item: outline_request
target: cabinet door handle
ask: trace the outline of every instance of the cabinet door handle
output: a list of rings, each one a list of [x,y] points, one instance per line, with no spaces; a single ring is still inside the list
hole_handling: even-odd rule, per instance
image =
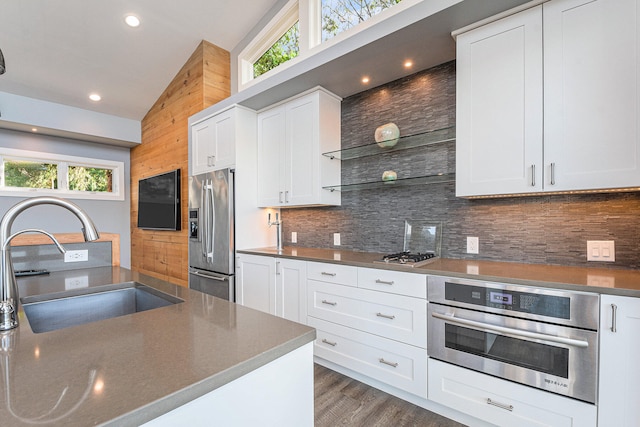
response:
[[[377,315],[375,316],[380,317],[392,320],[395,319],[395,315],[387,315],[379,312],[375,314]]]
[[[381,284],[392,285],[394,284],[394,281],[385,281],[380,279],[376,279],[375,283]]]
[[[512,412],[514,408],[513,405],[510,405],[497,402],[494,401],[489,398],[487,398],[487,404],[498,407],[499,408],[507,410]]]
[[[329,276],[334,277],[336,276],[336,273],[322,272],[321,271],[321,275]]]
[[[337,304],[337,302],[328,301],[326,300],[322,300],[322,303],[325,304],[333,306],[336,306]]]
[[[611,330],[613,333],[617,333],[617,305],[615,304],[611,304],[612,312],[612,323]]]
[[[531,167],[531,186],[534,187],[535,187],[535,164],[532,164]]]
[[[550,170],[551,174],[550,181],[550,185],[555,185],[555,164],[553,161],[550,165]]]
[[[285,191],[285,203],[289,203],[288,196],[289,191]]]
[[[282,196],[283,196],[283,192],[281,190],[279,193],[279,203],[283,203]]]
[[[276,275],[280,275],[279,268],[280,267],[280,263],[278,260],[276,263]]]
[[[393,362],[387,361],[383,358],[380,358],[379,361],[379,363],[385,364],[395,368],[396,366],[397,368],[398,364],[397,362]]]
[[[333,342],[329,341],[326,339],[322,339],[322,342],[329,345],[334,347],[337,346],[337,342]]]

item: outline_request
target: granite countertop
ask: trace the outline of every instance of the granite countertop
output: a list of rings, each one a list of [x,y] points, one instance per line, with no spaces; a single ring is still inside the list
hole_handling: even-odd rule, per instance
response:
[[[286,246],[281,252],[272,247],[237,251],[241,253],[272,256],[312,261],[342,264],[363,267],[446,276],[512,283],[533,286],[565,289],[636,297],[640,297],[640,271],[624,269],[612,269],[592,267],[577,267],[475,260],[453,259],[438,259],[426,265],[417,268],[373,262],[381,259],[384,254],[343,250],[296,247]]]
[[[73,286],[97,286],[134,280],[181,299],[183,303],[97,322],[39,334],[33,333],[22,307],[19,313],[20,327],[0,335],[0,358],[3,384],[0,388],[0,425],[54,425],[77,426],[102,425],[139,425],[213,390],[315,339],[315,329],[244,307],[118,267],[100,267],[90,269],[53,272],[47,276],[22,277],[18,279],[20,297],[64,291]]]

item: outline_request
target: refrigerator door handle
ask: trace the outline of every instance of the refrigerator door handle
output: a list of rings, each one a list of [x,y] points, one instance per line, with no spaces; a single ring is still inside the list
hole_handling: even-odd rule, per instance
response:
[[[204,249],[204,255],[208,262],[213,260],[213,236],[215,229],[214,206],[213,183],[206,179],[203,191],[204,189],[205,199],[205,221],[203,233]]]
[[[203,181],[201,194],[200,195],[201,201],[200,199],[201,213],[202,217],[200,219],[201,222],[200,227],[200,232],[201,254],[203,258],[206,258],[206,248],[207,230],[206,223],[207,219],[206,196],[206,181]]]
[[[196,270],[190,269],[190,274],[194,274],[194,275],[209,279],[212,279],[224,282],[228,280],[229,276],[217,276],[209,274],[206,274]]]

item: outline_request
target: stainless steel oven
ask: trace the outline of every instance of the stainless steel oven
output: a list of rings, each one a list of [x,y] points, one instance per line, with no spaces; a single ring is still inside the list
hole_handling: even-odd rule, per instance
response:
[[[432,358],[555,393],[596,404],[597,387],[599,300],[598,294],[548,289],[463,279],[429,276],[428,281],[428,355]]]

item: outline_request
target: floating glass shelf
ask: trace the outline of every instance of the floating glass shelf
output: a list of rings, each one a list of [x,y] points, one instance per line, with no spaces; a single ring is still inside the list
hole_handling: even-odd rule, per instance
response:
[[[400,186],[421,185],[426,185],[451,182],[455,182],[455,173],[445,174],[441,174],[408,178],[392,180],[393,181],[383,181],[367,182],[323,187],[323,189],[331,191],[348,191],[359,190],[376,189],[391,188]]]
[[[400,137],[396,145],[392,147],[381,147],[374,143],[323,153],[323,155],[332,159],[346,160],[382,154],[430,145],[438,144],[455,140],[455,126],[441,129]]]

